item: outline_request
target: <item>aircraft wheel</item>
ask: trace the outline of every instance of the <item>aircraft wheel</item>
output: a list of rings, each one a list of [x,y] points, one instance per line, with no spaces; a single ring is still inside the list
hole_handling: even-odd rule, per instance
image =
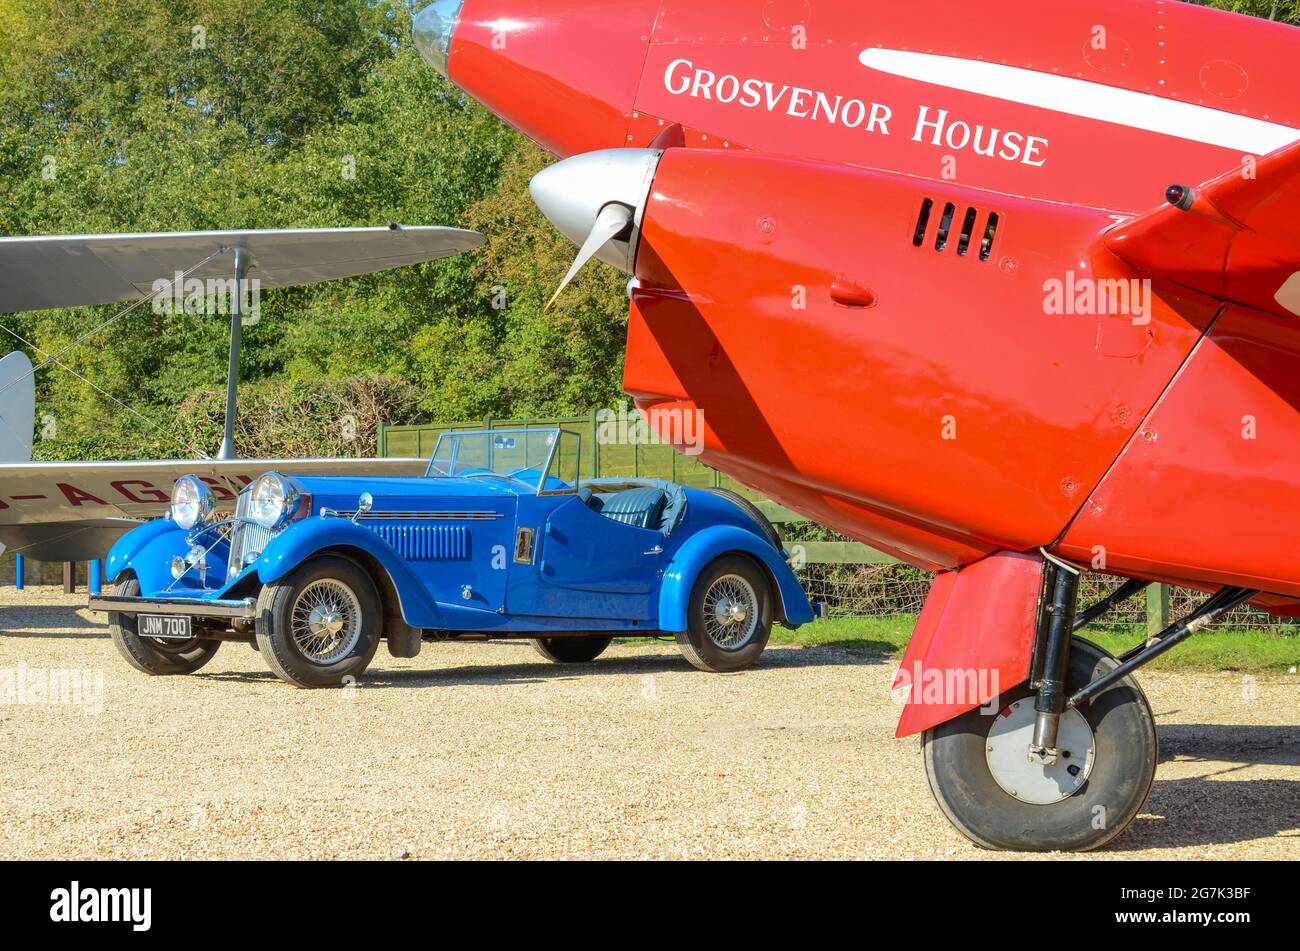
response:
[[[336,556],[319,556],[308,561],[277,582],[264,586],[257,600],[256,635],[258,647],[271,670],[282,679],[299,687],[335,686],[362,674],[373,658],[382,638],[382,607],[371,578],[354,561]]]
[[[1030,760],[1027,753],[1034,722],[1034,697],[1025,684],[1001,696],[996,717],[979,708],[926,731],[923,737],[924,762],[931,792],[950,821],[975,844],[988,849],[1028,851],[1083,851],[1097,848],[1117,836],[1139,812],[1152,786],[1157,756],[1157,741],[1150,704],[1132,676],[1122,679],[1083,708],[1062,714],[1058,739],[1059,756],[1053,766]],[[1067,695],[1118,665],[1115,659],[1096,645],[1077,637],[1073,639],[1067,679]]]
[[[551,662],[568,664],[590,662],[597,658],[612,642],[613,636],[562,636],[532,639],[534,650],[544,658]]]
[[[675,633],[680,652],[694,667],[709,672],[732,672],[745,669],[753,665],[766,647],[773,623],[773,597],[766,573],[747,556],[727,555],[714,560],[702,571],[693,588],[687,614],[687,630]]]
[[[210,661],[221,645],[221,641],[196,637],[183,641],[172,641],[156,638],[138,636],[137,616],[120,612],[109,612],[108,621],[111,638],[120,655],[136,670],[153,675],[180,675],[194,673]],[[136,578],[130,577],[116,583],[113,593],[119,596],[135,597],[140,595],[140,585]]]

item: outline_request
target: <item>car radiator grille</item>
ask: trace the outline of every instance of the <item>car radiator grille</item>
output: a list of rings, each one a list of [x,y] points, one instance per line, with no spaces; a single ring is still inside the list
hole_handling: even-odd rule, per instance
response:
[[[232,579],[243,569],[245,556],[252,553],[260,554],[276,532],[264,528],[254,522],[241,520],[233,524],[230,537],[231,551],[228,575],[228,580]],[[236,505],[235,516],[239,519],[246,518],[251,502],[251,490],[247,489],[239,494]]]
[[[404,558],[411,561],[460,561],[469,559],[469,543],[467,529],[463,526],[448,526],[369,524],[363,518],[362,523],[396,550]]]

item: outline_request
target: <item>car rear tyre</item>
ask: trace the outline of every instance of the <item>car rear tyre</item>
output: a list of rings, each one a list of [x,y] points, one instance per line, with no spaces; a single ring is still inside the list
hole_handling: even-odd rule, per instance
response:
[[[744,511],[758,524],[774,547],[779,552],[783,550],[782,540],[779,533],[773,524],[755,504],[741,495],[731,490],[718,487],[705,487],[702,491],[727,499]]]
[[[746,669],[756,662],[769,640],[773,619],[773,596],[767,574],[749,558],[741,555],[727,555],[717,559],[705,567],[695,582],[687,612],[687,630],[675,634],[681,654],[694,666],[707,672],[732,672]]]
[[[257,600],[256,637],[258,648],[272,671],[283,680],[300,687],[334,687],[362,674],[373,658],[382,638],[383,619],[381,603],[370,576],[350,559],[326,555],[309,560],[277,582],[264,586]]]
[[[136,615],[109,611],[108,618],[110,634],[116,648],[129,665],[141,672],[152,675],[178,675],[194,673],[210,661],[222,643],[218,640],[196,637],[185,641],[175,641],[139,636]],[[137,578],[131,577],[116,583],[113,593],[118,596],[138,597],[141,589]]]
[[[590,662],[597,658],[609,645],[613,640],[612,636],[559,636],[531,640],[534,648],[540,655],[551,662],[568,664]]]
[[[999,714],[987,715],[980,707],[924,733],[923,756],[930,788],[941,809],[958,830],[978,845],[990,849],[1026,851],[1085,851],[1104,845],[1120,833],[1139,812],[1152,786],[1157,758],[1157,740],[1150,705],[1135,679],[1126,676],[1079,710],[1067,710],[1061,719],[1057,763],[1051,767],[1028,763],[1027,750],[1033,724],[1033,694],[1025,684],[999,697]],[[1073,641],[1067,677],[1067,695],[1117,666],[1116,659],[1094,644],[1076,637]]]

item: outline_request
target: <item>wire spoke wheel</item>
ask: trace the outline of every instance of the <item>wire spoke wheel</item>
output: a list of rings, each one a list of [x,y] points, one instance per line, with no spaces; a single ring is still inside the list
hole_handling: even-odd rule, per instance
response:
[[[706,634],[713,643],[725,650],[735,650],[747,643],[757,628],[759,618],[758,597],[749,581],[737,574],[726,574],[716,579],[705,593],[703,619]]]
[[[307,585],[294,601],[290,616],[291,635],[294,643],[305,659],[320,665],[331,664],[348,655],[357,645],[361,632],[361,605],[357,596],[344,582],[331,578],[322,578]]]
[[[373,578],[352,559],[332,554],[320,554],[307,560],[282,578],[265,585],[259,594],[256,609],[256,636],[258,649],[272,671],[283,680],[300,687],[335,687],[361,675],[372,660],[385,632],[383,608]]]

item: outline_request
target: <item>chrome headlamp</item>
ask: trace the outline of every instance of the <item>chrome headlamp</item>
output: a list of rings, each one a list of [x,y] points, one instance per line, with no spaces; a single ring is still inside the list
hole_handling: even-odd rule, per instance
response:
[[[211,489],[197,477],[192,475],[186,475],[176,480],[171,499],[170,514],[174,522],[181,528],[187,531],[202,527],[210,520],[215,509],[215,497]]]
[[[270,472],[259,477],[252,486],[248,516],[264,529],[271,530],[278,527],[288,520],[296,507],[298,496],[297,490],[281,474]]]

